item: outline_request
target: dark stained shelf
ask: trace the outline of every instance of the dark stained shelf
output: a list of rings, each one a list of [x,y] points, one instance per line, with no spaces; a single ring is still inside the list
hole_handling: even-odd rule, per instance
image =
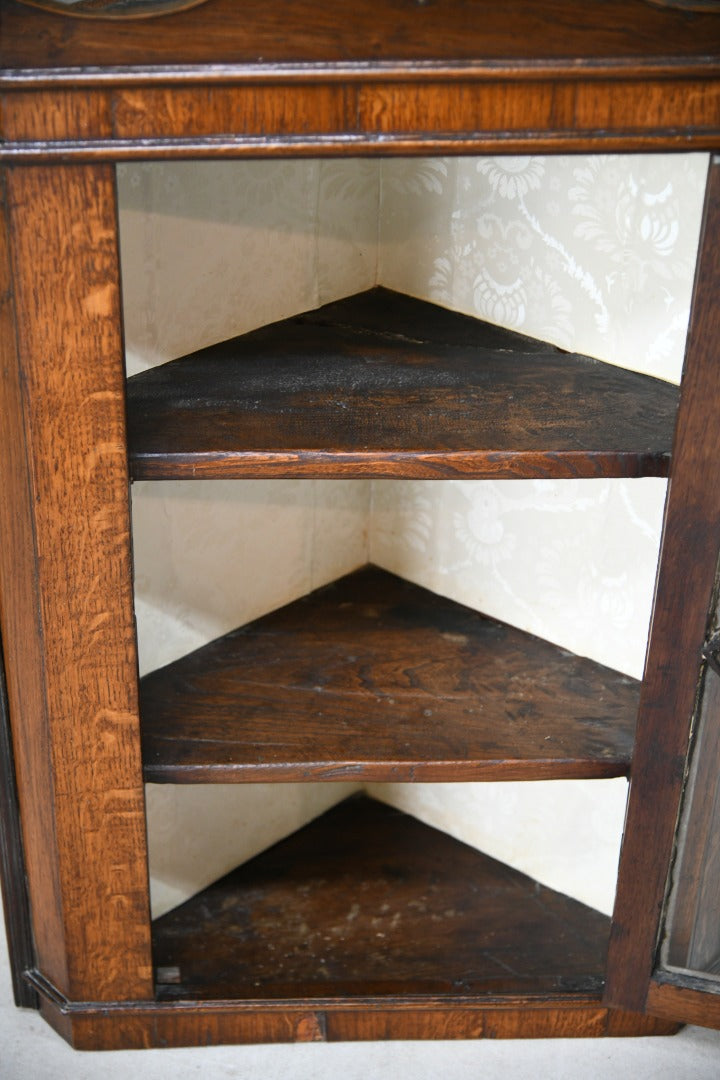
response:
[[[135,479],[290,476],[471,478],[667,476],[678,393],[670,384],[578,355],[384,289],[375,289],[260,329],[139,374],[128,380],[130,469]]]
[[[381,781],[450,781],[610,777],[627,774],[630,765],[639,684],[632,679],[370,566],[237,630],[140,680],[144,775],[149,782],[210,782],[362,779]]]
[[[600,998],[610,921],[606,916],[549,888],[402,812],[361,795],[345,801],[158,920],[152,925],[158,1000],[319,999],[395,996],[447,998],[450,1004],[464,998],[519,995],[524,998],[581,995]]]

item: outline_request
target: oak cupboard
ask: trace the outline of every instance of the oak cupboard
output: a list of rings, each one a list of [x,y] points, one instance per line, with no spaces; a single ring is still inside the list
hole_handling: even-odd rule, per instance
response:
[[[121,329],[115,162],[183,158],[720,149],[720,15],[642,1],[509,0],[504,5],[371,0],[339,10],[316,0],[82,5],[7,1],[0,5],[1,353],[0,630],[2,876],[17,1003],[36,1007],[74,1046],[97,1049],[245,1041],[669,1033],[682,1020],[720,1026],[720,941],[717,934],[719,760],[717,581],[720,517],[716,472],[719,444],[720,167],[711,159],[685,369],[679,397],[673,388],[381,289],[361,294],[125,379]],[[485,477],[666,476],[670,479],[646,672],[640,684],[369,566],[138,680],[127,486],[133,478],[190,477]],[[142,781],[185,783],[366,779],[523,779],[616,776],[632,779],[616,906],[611,920],[412,819],[363,797],[347,801],[151,924]],[[513,693],[508,672],[534,686],[529,709]],[[366,897],[348,927],[347,898]],[[436,657],[429,674],[416,661]]]

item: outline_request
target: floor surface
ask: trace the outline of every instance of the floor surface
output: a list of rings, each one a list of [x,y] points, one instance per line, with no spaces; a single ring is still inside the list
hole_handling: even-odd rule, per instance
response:
[[[412,1080],[590,1080],[720,1080],[720,1032],[687,1027],[674,1037],[632,1039],[362,1043],[350,1044],[306,1044],[251,1047],[228,1047],[96,1053],[79,1053],[70,1049],[35,1013],[16,1009],[13,1004],[4,935],[0,929],[0,1080],[168,1080],[216,1080]]]

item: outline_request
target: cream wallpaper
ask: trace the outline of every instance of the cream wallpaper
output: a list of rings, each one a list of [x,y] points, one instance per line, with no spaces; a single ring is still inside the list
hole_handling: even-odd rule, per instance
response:
[[[388,161],[383,164],[379,273],[382,283],[599,358],[676,382],[679,378],[707,166],[706,154],[684,155],[513,157]]]
[[[476,158],[333,162],[165,164],[118,168],[128,364],[133,371],[378,282],[661,378],[679,379],[707,160],[705,155],[626,157]],[[133,497],[139,640],[143,671],[151,669],[367,560],[635,676],[642,670],[664,495],[661,480],[534,482],[229,482],[135,485]],[[625,796],[624,781],[528,784],[375,785],[376,794],[605,911],[611,907]],[[224,788],[147,788],[154,910],[165,909],[346,794],[345,785],[261,785]]]
[[[381,178],[381,216],[378,276],[385,285],[623,366],[677,382],[680,378],[707,165],[707,155],[465,158],[383,163]],[[472,482],[373,484],[371,560],[401,575],[635,677],[642,675],[666,485],[662,480],[612,480]],[[625,781],[386,787],[378,794],[540,879],[606,911],[611,911],[626,797]]]
[[[376,273],[379,175],[374,166],[313,161],[118,166],[126,351],[130,373],[375,284]],[[132,496],[136,583],[136,605],[141,671],[150,670],[361,565],[367,560],[370,483],[297,481],[243,482],[135,483]],[[351,785],[153,786],[146,788],[153,911],[158,915],[319,813],[353,789]]]

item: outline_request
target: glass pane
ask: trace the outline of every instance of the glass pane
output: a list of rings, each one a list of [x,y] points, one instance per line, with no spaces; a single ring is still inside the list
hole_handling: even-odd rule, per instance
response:
[[[715,11],[720,10],[720,0],[648,0],[650,2],[660,6],[680,8],[697,11]]]
[[[720,981],[720,674],[712,663],[708,663],[702,676],[689,775],[682,808],[675,861],[672,871],[664,937],[660,959],[663,967]],[[705,652],[714,657],[720,650],[720,636],[713,635]]]
[[[172,12],[192,7],[204,2],[206,0],[20,0],[30,6],[61,13],[90,17],[111,18],[126,17],[134,18]]]

